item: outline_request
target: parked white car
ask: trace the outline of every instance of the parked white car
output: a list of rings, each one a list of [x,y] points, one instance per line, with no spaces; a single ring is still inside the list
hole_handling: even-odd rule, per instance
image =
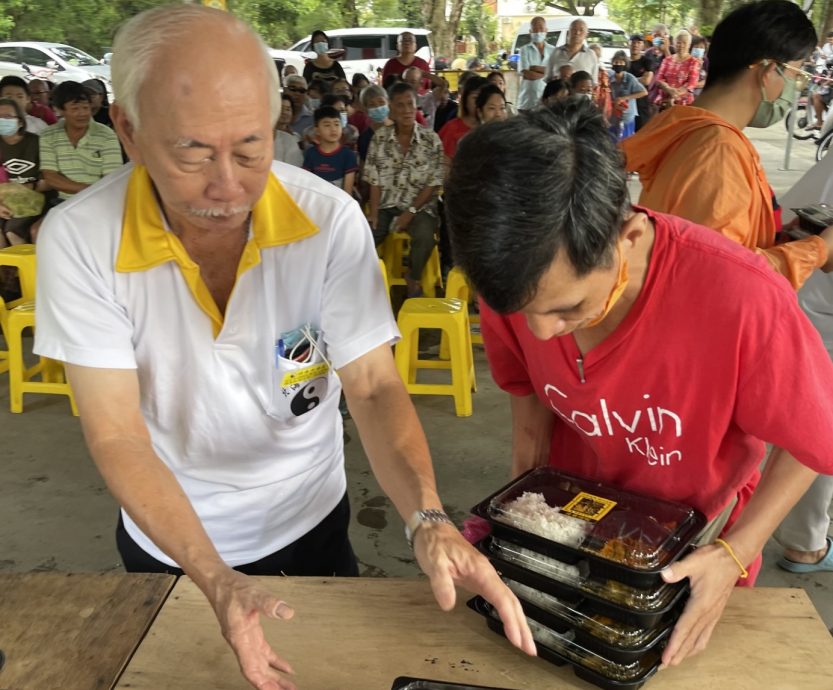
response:
[[[112,99],[110,67],[81,50],[65,44],[42,42],[0,42],[0,70],[6,65],[11,65],[9,72],[28,80],[35,77],[49,80],[55,83],[70,81],[82,82],[92,78],[101,79],[105,84]]]
[[[587,24],[588,30],[587,44],[598,43],[602,48],[602,58],[606,66],[609,67],[613,56],[619,50],[629,51],[629,42],[627,34],[622,27],[609,19],[592,16],[569,16],[547,18],[547,43],[557,47],[565,44],[569,27],[574,20],[581,19]],[[516,54],[522,47],[530,42],[528,25],[519,30],[513,43],[512,54]]]
[[[400,33],[407,31],[415,35],[417,46],[417,55],[433,67],[433,53],[430,42],[430,31],[425,29],[398,27],[388,28],[357,28],[326,30],[331,50],[345,51],[339,62],[350,80],[355,73],[362,73],[372,81],[376,76],[377,68],[382,68],[389,59],[397,55],[397,39]],[[289,49],[302,54],[304,59],[311,59],[315,57],[311,44],[311,36],[307,35]]]

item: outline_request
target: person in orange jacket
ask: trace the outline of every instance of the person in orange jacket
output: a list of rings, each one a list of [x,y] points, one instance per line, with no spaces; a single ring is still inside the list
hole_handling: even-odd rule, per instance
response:
[[[741,6],[730,14],[716,27],[709,52],[709,72],[705,88],[692,106],[670,108],[622,144],[628,171],[638,173],[643,188],[639,204],[657,211],[673,214],[707,226],[759,253],[797,289],[804,283],[814,269],[833,270],[833,227],[818,235],[776,245],[776,234],[780,229],[780,212],[755,148],[742,132],[745,126],[768,127],[781,120],[793,103],[795,91],[806,76],[800,68],[804,58],[816,47],[816,30],[798,6],[786,0],[765,0]]]

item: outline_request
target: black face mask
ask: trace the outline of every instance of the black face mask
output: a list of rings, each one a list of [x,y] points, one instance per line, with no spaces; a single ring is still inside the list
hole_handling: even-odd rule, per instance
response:
[[[624,65],[618,64],[612,66],[613,71],[618,74],[619,73],[624,72],[626,68]]]

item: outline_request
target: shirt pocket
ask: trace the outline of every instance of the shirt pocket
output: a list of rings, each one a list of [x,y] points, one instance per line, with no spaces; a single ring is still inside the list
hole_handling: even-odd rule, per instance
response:
[[[309,420],[321,406],[332,389],[334,373],[331,366],[320,353],[321,349],[313,349],[313,353],[309,361],[299,362],[275,353],[272,369],[271,386],[267,415],[285,426],[297,426]],[[323,347],[321,336],[318,341],[319,348]]]

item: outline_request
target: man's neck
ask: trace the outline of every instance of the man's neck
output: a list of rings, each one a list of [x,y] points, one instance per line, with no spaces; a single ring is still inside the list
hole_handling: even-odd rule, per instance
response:
[[[402,138],[406,138],[410,139],[413,135],[416,126],[415,123],[409,126],[403,126],[395,123],[395,130],[397,137]]]
[[[337,150],[341,145],[339,141],[333,142],[322,142],[318,145],[320,150],[325,153],[331,153]]]
[[[583,41],[582,43],[578,43],[577,45],[568,44],[567,49],[571,55],[576,53],[580,51],[581,50],[583,46]]]
[[[82,138],[86,134],[89,129],[90,125],[89,123],[82,127],[73,126],[68,123],[65,124],[65,129],[67,136],[71,141],[76,142]]]
[[[741,130],[747,126],[753,117],[758,104],[750,105],[750,99],[738,92],[745,89],[742,84],[728,83],[712,87],[704,91],[697,98],[692,105],[707,110]]]

